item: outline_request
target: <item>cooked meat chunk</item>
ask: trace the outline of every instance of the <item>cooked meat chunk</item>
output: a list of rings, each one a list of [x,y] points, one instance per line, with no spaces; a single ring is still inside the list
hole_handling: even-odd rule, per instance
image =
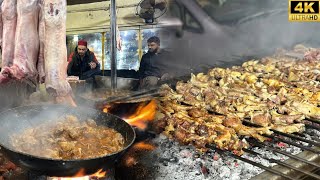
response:
[[[113,129],[103,126],[98,126],[92,118],[85,121],[80,121],[76,116],[68,115],[58,120],[57,124],[43,124],[35,128],[26,130],[20,134],[13,135],[11,141],[12,145],[19,151],[33,155],[43,157],[66,160],[77,159],[82,159],[93,158],[106,155],[117,152],[123,149],[124,145],[124,139],[121,134]]]

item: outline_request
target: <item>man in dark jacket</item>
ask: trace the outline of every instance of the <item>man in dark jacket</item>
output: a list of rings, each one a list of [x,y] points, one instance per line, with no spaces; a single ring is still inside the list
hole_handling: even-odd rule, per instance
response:
[[[152,87],[153,86],[157,85],[159,80],[163,80],[167,75],[168,77],[169,62],[167,61],[171,58],[169,58],[169,52],[162,49],[160,49],[160,40],[158,37],[154,36],[147,40],[148,46],[148,52],[142,56],[142,58],[140,64],[139,72],[140,82],[140,88]]]
[[[73,53],[70,54],[68,61],[68,67],[67,72],[68,76],[79,76],[79,79],[82,80],[92,78],[96,75],[101,75],[100,64],[97,60],[93,52],[90,51],[87,47],[87,42],[83,40],[78,41],[78,45]]]

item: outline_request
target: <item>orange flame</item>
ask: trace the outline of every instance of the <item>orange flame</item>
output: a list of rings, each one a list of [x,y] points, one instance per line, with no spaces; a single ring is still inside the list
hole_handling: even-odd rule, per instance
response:
[[[92,178],[101,178],[105,177],[107,173],[105,172],[107,171],[103,171],[103,169],[98,170],[97,172],[91,175],[87,175],[86,177],[85,169],[81,168],[83,169],[81,169],[72,177],[56,177],[48,178],[48,180],[90,180]]]
[[[107,172],[102,170],[104,169],[101,169],[89,177],[93,177],[100,178],[105,177],[107,173],[105,173]]]
[[[146,106],[143,102],[141,105],[140,104],[134,114],[133,114],[128,117],[126,117],[123,119],[131,125],[143,130],[146,129],[147,125],[147,124],[149,121],[153,121],[155,117],[157,106],[156,102],[155,100],[151,100]]]
[[[155,146],[149,143],[144,142],[141,142],[134,144],[132,148],[137,150],[141,150],[152,151],[156,148]]]
[[[110,108],[113,106],[109,104],[106,105],[104,105],[103,110],[104,113],[108,113]]]
[[[72,177],[84,177],[86,174],[86,172],[84,168],[82,168]]]

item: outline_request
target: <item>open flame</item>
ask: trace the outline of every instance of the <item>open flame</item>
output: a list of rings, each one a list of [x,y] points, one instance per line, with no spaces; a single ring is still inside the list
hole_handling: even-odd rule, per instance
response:
[[[132,126],[134,126],[140,129],[141,130],[145,130],[147,127],[149,122],[153,121],[155,119],[157,108],[157,104],[156,100],[152,100],[149,102],[140,102],[142,103],[132,105],[128,105],[124,104],[122,108],[122,109],[126,106],[127,106],[126,110],[124,114],[118,116],[122,117],[124,120]],[[134,144],[128,151],[124,156],[121,161],[122,164],[127,167],[131,167],[137,165],[139,162],[139,153],[147,151],[152,151],[156,149],[156,146],[152,144],[145,141],[143,142],[139,142]],[[103,106],[103,112],[108,113],[117,113],[117,111],[113,111],[120,107],[119,104],[106,104],[104,105]],[[131,112],[127,110],[129,109],[135,111]]]
[[[145,151],[151,151],[155,150],[156,147],[153,145],[149,143],[145,142],[141,142],[134,144],[132,148],[136,150],[140,150],[140,151],[144,150]]]
[[[123,118],[123,119],[131,125],[143,130],[146,129],[147,125],[147,123],[154,120],[156,113],[157,105],[155,100],[151,100],[148,104],[145,105],[145,103],[141,103],[133,114]]]
[[[103,111],[105,113],[109,113],[109,111],[112,106],[111,104],[106,104],[105,106],[104,104]]]
[[[143,102],[139,104],[138,105],[137,107],[135,106],[134,112],[128,113],[130,114],[118,115],[121,117],[128,123],[131,125],[136,127],[142,130],[144,130],[147,128],[148,122],[153,121],[155,117],[156,114],[157,104],[155,100],[151,100],[150,102]],[[108,113],[113,113],[111,112],[119,106],[118,104],[107,104],[103,106],[103,112]]]
[[[52,177],[47,179],[50,180],[84,180],[97,179],[106,177],[107,172],[102,169],[99,170],[95,173],[91,175],[86,175],[85,171],[86,170],[82,168],[82,169],[78,170],[80,171],[78,172],[72,177]]]

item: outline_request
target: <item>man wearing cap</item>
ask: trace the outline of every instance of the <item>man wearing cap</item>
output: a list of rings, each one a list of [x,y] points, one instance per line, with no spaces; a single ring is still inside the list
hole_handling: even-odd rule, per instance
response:
[[[96,75],[101,75],[100,64],[97,60],[93,52],[90,51],[87,47],[87,42],[83,40],[78,40],[78,45],[75,49],[75,51],[70,54],[68,61],[68,65],[67,72],[68,76],[79,76],[79,79],[82,80],[92,78]]]

